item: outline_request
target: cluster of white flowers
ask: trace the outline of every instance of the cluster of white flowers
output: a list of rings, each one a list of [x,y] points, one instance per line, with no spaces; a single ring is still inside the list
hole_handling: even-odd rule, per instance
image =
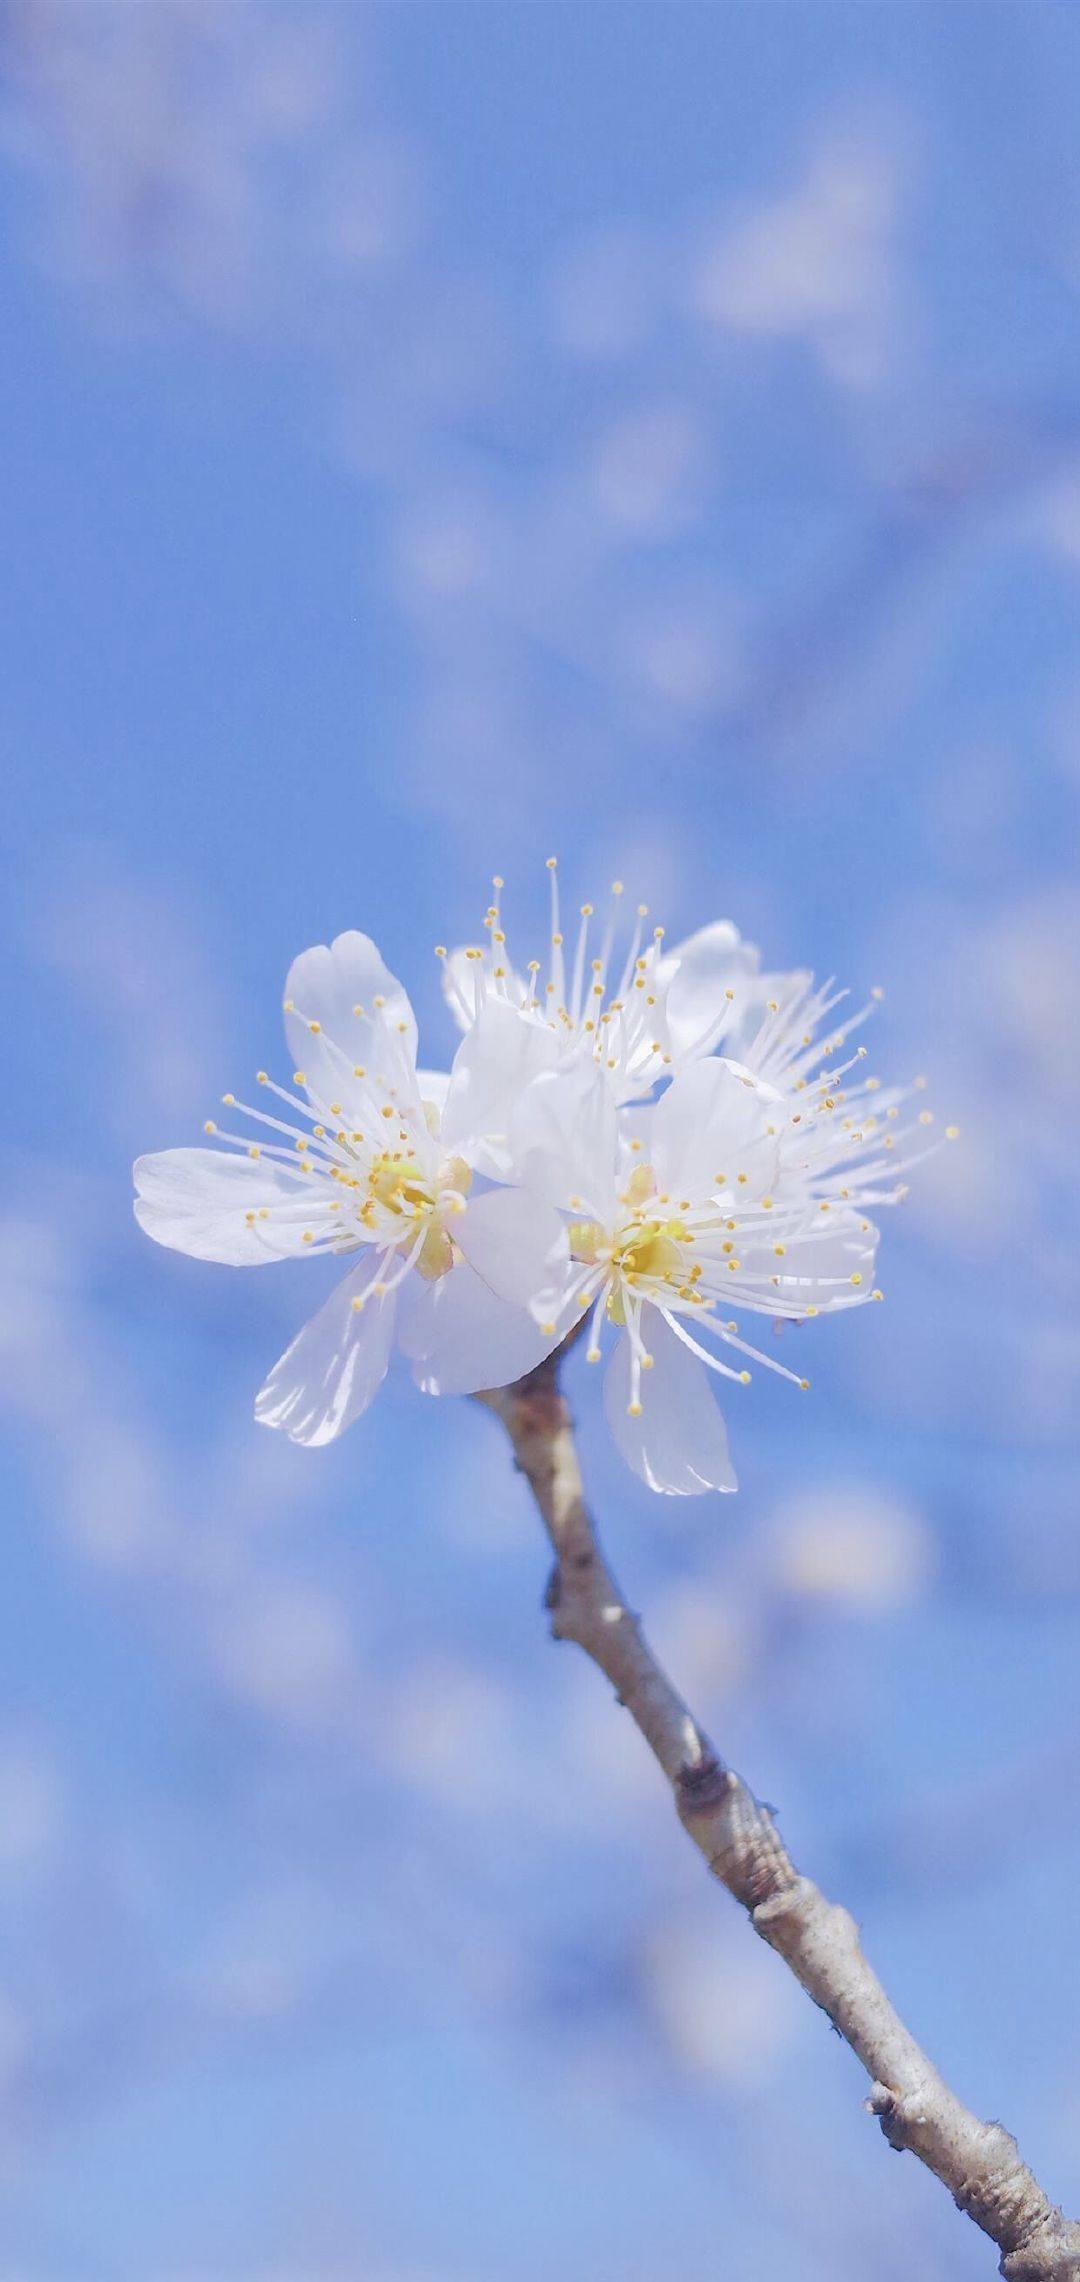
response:
[[[310,1251],[346,1257],[350,1270],[272,1370],[256,1400],[256,1417],[308,1445],[329,1442],[368,1406],[384,1378],[395,1337],[424,1392],[462,1394],[511,1383],[582,1324],[590,1363],[613,1333],[604,1389],[606,1414],[624,1458],[653,1489],[676,1494],[735,1489],[724,1423],[707,1375],[748,1383],[747,1357],[806,1387],[807,1381],[742,1336],[741,1313],[797,1322],[876,1298],[874,1207],[898,1200],[932,1113],[902,1106],[922,1085],[888,1090],[862,1071],[866,1047],[848,1045],[872,1007],[833,1020],[843,996],[804,973],[762,975],[757,953],[728,921],[708,926],[670,952],[640,906],[628,951],[616,957],[621,883],[596,945],[593,907],[584,905],[572,953],[563,940],[554,860],[549,969],[510,963],[496,883],[482,947],[440,952],[447,1000],[464,1035],[448,1074],[417,1069],[417,1030],[409,1000],[367,936],[351,931],[303,953],[289,970],[284,1001],[286,1035],[295,1066],[291,1088],[258,1071],[259,1107],[223,1098],[246,1132],[206,1125],[217,1146],[146,1155],[135,1164],[136,1217],[156,1241],[206,1260],[249,1266]]]

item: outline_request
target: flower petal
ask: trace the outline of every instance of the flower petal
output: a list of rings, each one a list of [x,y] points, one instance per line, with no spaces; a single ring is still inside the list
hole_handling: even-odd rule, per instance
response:
[[[652,1112],[651,1149],[659,1180],[667,1191],[692,1195],[715,1191],[718,1174],[740,1187],[747,1200],[768,1193],[778,1179],[779,1146],[768,1126],[780,1126],[781,1098],[776,1091],[726,1059],[709,1059],[694,1063],[677,1075]]]
[[[615,1441],[628,1464],[653,1490],[674,1495],[694,1495],[710,1490],[733,1492],[738,1486],[729,1455],[726,1427],[709,1385],[708,1370],[681,1345],[656,1309],[643,1310],[642,1333],[654,1365],[641,1376],[641,1416],[631,1417],[631,1347],[627,1337],[620,1336],[605,1376],[604,1407]]]
[[[242,1155],[230,1156],[220,1149],[179,1148],[139,1157],[133,1169],[136,1192],[134,1211],[140,1225],[155,1241],[199,1259],[233,1265],[261,1264],[305,1251],[304,1230],[325,1231],[327,1210],[313,1185],[265,1160]]]
[[[337,935],[332,944],[312,946],[293,961],[285,983],[285,1030],[295,1065],[305,1073],[310,1092],[324,1104],[348,1097],[349,1073],[358,1062],[396,1086],[414,1079],[417,1033],[412,1008],[403,987],[389,971],[372,940],[356,930]]]
[[[442,961],[442,984],[444,997],[456,1023],[462,1031],[468,1031],[492,989],[490,977],[491,955],[490,946],[484,951],[481,960],[476,955],[477,947],[458,946]],[[505,968],[505,994],[515,1006],[523,1006],[528,998],[528,989],[524,980],[502,954],[499,963]]]
[[[559,1055],[558,1039],[541,1017],[523,1013],[501,1000],[489,999],[466,1034],[455,1056],[441,1122],[440,1137],[443,1148],[461,1153],[481,1171],[494,1178],[504,1178],[511,1165],[509,1133],[515,1106],[525,1088],[537,1075],[554,1067]]]
[[[510,1135],[515,1179],[551,1204],[608,1221],[614,1205],[619,1161],[618,1103],[604,1073],[588,1058],[542,1074],[526,1087],[514,1110]]]
[[[424,1069],[416,1071],[416,1083],[421,1100],[425,1105],[431,1103],[441,1116],[445,1104],[450,1083],[449,1073]]]
[[[559,1277],[570,1259],[564,1223],[554,1209],[521,1189],[500,1188],[470,1199],[465,1212],[451,1223],[454,1241],[493,1294],[524,1308]]]
[[[413,1362],[415,1379],[424,1392],[435,1394],[465,1394],[509,1384],[540,1363],[557,1342],[550,1334],[544,1336],[533,1319],[521,1309],[496,1296],[467,1262],[462,1262],[431,1284],[416,1276],[409,1278],[401,1294],[399,1343]]]
[[[754,984],[761,957],[756,947],[743,941],[733,922],[723,920],[704,927],[678,945],[662,960],[658,978],[667,984],[665,1005],[669,1045],[676,1064],[709,1050],[721,1029],[737,1018],[750,998],[758,999]],[[736,993],[732,1001],[725,996],[728,989]]]
[[[339,1284],[321,1310],[309,1321],[272,1370],[256,1398],[255,1416],[261,1423],[284,1430],[295,1441],[312,1447],[333,1440],[368,1407],[386,1374],[395,1320],[396,1294],[381,1300],[369,1298],[361,1311],[351,1304],[371,1278],[371,1262],[365,1262]]]

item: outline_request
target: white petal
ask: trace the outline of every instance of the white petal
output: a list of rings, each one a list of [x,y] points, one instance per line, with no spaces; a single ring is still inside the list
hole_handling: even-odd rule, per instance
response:
[[[478,1003],[483,1004],[491,987],[488,977],[489,954],[485,953],[483,965],[472,956],[466,946],[453,949],[442,963],[442,981],[444,997],[459,1028],[466,1032],[476,1018]],[[516,1007],[522,1005],[528,996],[527,986],[520,975],[504,959],[501,963],[506,966],[505,993]],[[481,971],[485,982],[484,996],[480,999],[479,986]]]
[[[628,1337],[620,1336],[605,1376],[604,1407],[615,1440],[628,1465],[654,1490],[675,1495],[699,1494],[708,1490],[732,1492],[738,1487],[729,1456],[726,1426],[711,1389],[707,1369],[679,1343],[656,1309],[645,1308],[642,1318],[642,1334],[654,1366],[641,1374],[641,1416],[631,1418],[631,1349]]]
[[[414,1079],[417,1036],[415,1020],[405,990],[385,965],[374,943],[361,932],[349,931],[336,937],[331,946],[315,945],[294,960],[287,977],[284,996],[293,1006],[285,1015],[286,1034],[295,1066],[304,1072],[313,1094],[324,1104],[348,1097],[349,1072],[358,1063],[401,1087]]]
[[[703,928],[666,954],[660,969],[661,981],[667,980],[666,1011],[669,1046],[677,1064],[709,1050],[721,1026],[738,1015],[751,996],[758,999],[754,983],[761,957],[756,947],[743,941],[731,921],[719,921]],[[729,988],[736,994],[731,1002],[725,995]]]
[[[373,1271],[367,1261],[339,1284],[321,1310],[310,1320],[272,1370],[256,1398],[255,1415],[260,1422],[284,1430],[294,1441],[314,1447],[330,1441],[367,1408],[385,1377],[395,1322],[396,1294],[381,1301],[370,1297],[360,1312],[352,1306],[353,1297],[362,1291]]]
[[[134,1166],[135,1216],[145,1232],[157,1242],[200,1259],[233,1265],[261,1264],[306,1250],[302,1240],[304,1229],[325,1230],[327,1210],[312,1181],[304,1182],[263,1158],[228,1155],[221,1149],[179,1148],[139,1157]],[[267,1218],[250,1221],[246,1215],[265,1211]]]
[[[418,1070],[416,1074],[416,1085],[423,1104],[432,1104],[441,1115],[444,1108],[450,1083],[449,1073],[427,1070]]]
[[[443,1149],[460,1152],[480,1170],[494,1178],[504,1177],[510,1166],[509,1131],[515,1106],[525,1088],[536,1075],[552,1068],[559,1056],[558,1040],[544,1021],[536,1015],[526,1015],[501,1000],[489,1000],[466,1035],[454,1059],[439,1133]]]
[[[678,1074],[653,1111],[650,1145],[659,1180],[668,1192],[692,1195],[715,1191],[717,1175],[723,1173],[733,1186],[745,1172],[746,1182],[739,1184],[748,1200],[768,1193],[777,1183],[779,1158],[777,1137],[768,1133],[769,1124],[780,1126],[780,1096],[727,1060],[709,1059],[694,1063]]]
[[[515,1179],[553,1205],[607,1221],[614,1204],[619,1161],[618,1105],[605,1074],[589,1059],[540,1075],[526,1088],[516,1106],[511,1126],[511,1148]]]
[[[413,1275],[401,1291],[400,1344],[413,1363],[416,1382],[425,1392],[435,1394],[465,1394],[509,1384],[542,1361],[556,1343],[523,1310],[497,1297],[465,1261],[431,1284]]]
[[[524,1191],[500,1187],[470,1200],[465,1212],[451,1223],[453,1238],[473,1268],[496,1295],[525,1308],[568,1266],[569,1256],[565,1226],[556,1210]]]

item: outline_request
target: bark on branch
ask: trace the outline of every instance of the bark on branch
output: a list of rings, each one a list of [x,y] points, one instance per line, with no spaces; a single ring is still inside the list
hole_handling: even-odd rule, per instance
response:
[[[517,1465],[528,1479],[556,1558],[546,1598],[555,1638],[576,1642],[604,1673],[637,1725],[671,1785],[678,1816],[714,1874],[747,1911],[754,1929],[780,1956],[854,2051],[872,2081],[867,2103],[893,2148],[912,2152],[944,2183],[958,2205],[998,2246],[1004,2282],[1080,2282],[1080,2228],[1052,2205],[1003,2126],[978,2120],[955,2096],[903,2024],[863,1953],[855,1921],[794,1868],[769,1812],[723,1760],[659,1664],[604,1557],[584,1496],[569,1411],[559,1389],[557,1356],[513,1386],[480,1396],[509,1432]]]

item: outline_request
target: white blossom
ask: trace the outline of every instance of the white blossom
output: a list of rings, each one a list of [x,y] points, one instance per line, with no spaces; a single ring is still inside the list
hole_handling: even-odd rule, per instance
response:
[[[676,1494],[736,1488],[723,1419],[708,1385],[709,1372],[746,1385],[750,1357],[804,1388],[810,1382],[747,1340],[739,1324],[743,1312],[799,1322],[881,1297],[873,1279],[878,1230],[834,1176],[828,1195],[808,1167],[820,1144],[819,1123],[833,1124],[837,1113],[822,1106],[792,1115],[778,1089],[746,1069],[716,1057],[679,1072],[654,1106],[620,1112],[613,1088],[585,1064],[534,1079],[517,1105],[512,1129],[517,1175],[541,1204],[557,1209],[567,1229],[567,1255],[550,1254],[557,1272],[531,1302],[545,1335],[562,1338],[588,1315],[588,1360],[598,1362],[606,1328],[617,1334],[605,1377],[604,1406],[617,1444],[630,1465],[654,1489]]]
[[[762,976],[759,953],[726,918],[711,923],[670,950],[664,948],[664,928],[648,928],[648,907],[638,904],[632,929],[620,948],[623,883],[613,882],[607,919],[597,923],[593,904],[582,904],[572,950],[563,934],[556,858],[549,858],[551,913],[547,963],[531,958],[523,973],[512,963],[501,911],[502,878],[496,877],[484,924],[487,942],[438,953],[443,962],[445,996],[460,1027],[466,1032],[491,1003],[513,1006],[548,1034],[548,1064],[585,1057],[606,1071],[620,1103],[647,1096],[658,1082],[719,1048],[738,1059],[757,1032],[768,999],[789,998],[810,981],[805,975]]]
[[[416,1024],[406,995],[367,936],[352,931],[300,955],[288,973],[284,1006],[288,1045],[297,1064],[291,1089],[258,1072],[264,1107],[224,1100],[258,1135],[205,1126],[218,1147],[172,1149],[137,1160],[135,1212],[142,1226],[156,1241],[204,1260],[250,1266],[305,1253],[331,1253],[349,1261],[349,1271],[272,1370],[256,1400],[256,1417],[306,1444],[327,1443],[367,1407],[384,1378],[395,1334],[425,1392],[462,1393],[509,1382],[540,1361],[553,1342],[505,1291],[538,1286],[548,1271],[548,1252],[566,1248],[557,1216],[508,1187],[475,1187],[475,1175],[497,1171],[501,1153],[486,1140],[485,1119],[501,1132],[509,1122],[504,1093],[522,1082],[511,1048],[525,1027],[510,1009],[496,1005],[468,1031],[448,1077],[416,1070]]]
[[[329,1441],[366,1408],[384,1378],[395,1337],[425,1392],[466,1393],[515,1381],[588,1318],[588,1360],[614,1332],[603,1400],[621,1452],[651,1488],[679,1495],[737,1486],[709,1373],[745,1384],[754,1359],[805,1389],[809,1381],[744,1336],[743,1314],[799,1323],[883,1296],[874,1281],[877,1205],[898,1201],[933,1115],[903,1106],[925,1083],[887,1089],[863,1071],[866,1046],[851,1043],[881,995],[850,1014],[831,983],[817,989],[808,973],[762,976],[757,952],[725,920],[665,953],[660,929],[645,943],[643,909],[621,962],[614,958],[618,885],[597,956],[589,958],[591,907],[584,907],[572,962],[565,959],[553,862],[551,968],[541,993],[535,960],[522,978],[510,963],[498,900],[487,911],[488,945],[443,957],[447,992],[465,1033],[448,1076],[416,1069],[416,1026],[407,997],[367,936],[350,932],[294,961],[285,989],[285,1030],[296,1067],[291,1089],[258,1072],[265,1108],[225,1100],[258,1134],[206,1126],[217,1147],[166,1151],[136,1163],[136,1216],[155,1240],[205,1259],[246,1266],[307,1252],[347,1256],[350,1271],[273,1369],[257,1397],[256,1416],[307,1444]]]

